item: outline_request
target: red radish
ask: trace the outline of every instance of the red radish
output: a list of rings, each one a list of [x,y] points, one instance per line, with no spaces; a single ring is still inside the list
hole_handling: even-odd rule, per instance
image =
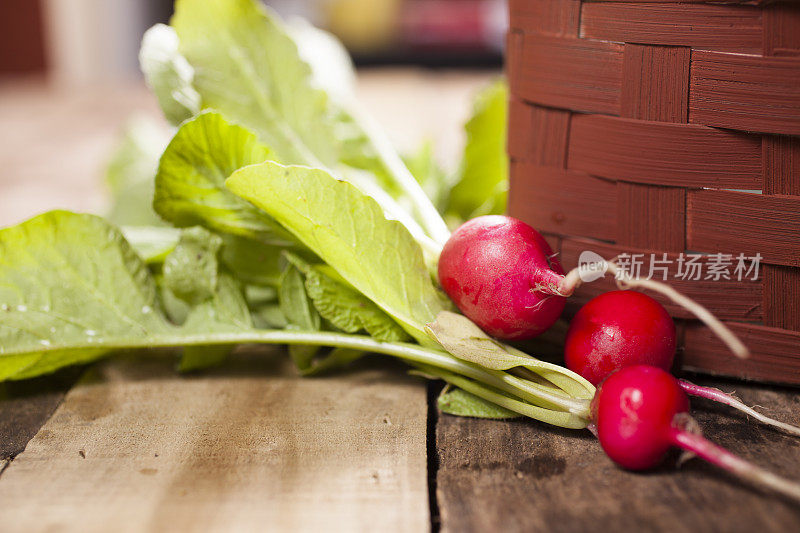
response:
[[[608,273],[615,276],[617,284],[620,289],[645,288],[667,296],[675,303],[690,311],[717,335],[738,358],[749,358],[749,350],[736,336],[733,332],[704,307],[696,302],[680,293],[667,284],[650,279],[642,279],[631,275],[612,261],[603,260],[599,262],[579,265],[564,276],[554,288],[550,285],[543,287],[545,291],[551,290],[556,294],[570,297],[583,282],[582,275],[589,274],[593,280],[597,272]]]
[[[676,332],[674,322],[664,307],[651,297],[635,291],[612,291],[594,298],[578,311],[571,323],[566,336],[564,356],[566,366],[595,385],[599,383],[614,371],[625,367],[644,364],[669,371],[672,366],[676,345]],[[800,428],[764,416],[732,396],[716,389],[696,385],[680,379],[679,384],[685,393],[725,404],[740,410],[766,424],[780,428],[790,433],[800,435]]]
[[[671,368],[676,348],[676,329],[672,318],[658,302],[643,293],[631,291],[612,291],[596,297],[579,310],[572,320],[566,338],[564,357],[566,366],[597,386],[609,373],[620,368],[637,364],[645,364],[667,370]]]
[[[638,470],[651,468],[659,464],[668,450],[675,445],[673,421],[677,414],[689,412],[689,401],[677,381],[668,373],[652,366],[640,365],[625,368],[611,375],[602,383],[595,396],[592,407],[598,438],[606,454],[619,465],[627,469]]]
[[[506,216],[495,215],[478,217],[467,222],[458,228],[446,243],[439,258],[438,273],[442,287],[463,313],[491,336],[506,340],[520,340],[532,338],[546,330],[558,319],[565,305],[565,297],[543,293],[541,288],[545,286],[555,287],[563,277],[564,272],[544,238],[530,226],[519,220]]]
[[[688,414],[689,402],[678,381],[666,371],[652,366],[639,365],[625,368],[610,375],[601,385],[596,394],[592,404],[593,417],[600,443],[607,455],[618,465],[631,470],[641,470],[657,466],[671,447],[680,447],[735,475],[761,485],[796,500],[800,500],[800,486],[777,476],[749,463],[707,440],[692,430],[694,422]]]

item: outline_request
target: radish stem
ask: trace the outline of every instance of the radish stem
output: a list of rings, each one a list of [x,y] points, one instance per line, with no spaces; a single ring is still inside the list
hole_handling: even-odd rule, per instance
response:
[[[700,435],[673,426],[671,438],[675,445],[731,473],[736,476],[800,502],[800,485],[776,475],[746,461],[721,447],[710,442]]]
[[[357,105],[353,105],[350,111],[353,117],[370,139],[382,164],[392,175],[398,184],[408,193],[413,204],[413,208],[420,218],[424,227],[440,249],[450,236],[450,232],[442,217],[424,191],[395,150],[386,135],[371,116],[361,112]]]
[[[684,380],[679,380],[682,389],[688,394],[695,396],[704,398],[724,404],[739,410],[756,419],[764,424],[779,428],[791,434],[800,436],[800,427],[775,420],[764,415],[756,411],[733,396],[715,388],[706,387],[700,386]]]
[[[698,318],[722,340],[738,358],[749,358],[749,350],[738,338],[734,333],[703,306],[691,299],[681,294],[670,286],[664,283],[647,279],[635,278],[620,268],[612,260],[601,263],[594,263],[577,267],[564,276],[552,293],[566,297],[571,296],[582,283],[581,274],[585,272],[597,273],[598,269],[603,269],[616,277],[617,286],[621,289],[626,289],[637,287],[648,289],[663,294],[679,305],[690,311]]]
[[[422,365],[418,366],[426,373],[439,378],[470,393],[507,409],[528,417],[553,425],[570,429],[582,429],[588,427],[589,419],[574,414],[560,411],[553,411],[536,406],[508,397],[491,388],[460,376],[438,368],[433,368]]]
[[[235,332],[185,334],[176,328],[174,332],[133,340],[127,338],[122,345],[99,338],[93,342],[71,347],[101,349],[112,351],[116,349],[188,346],[207,346],[245,344],[276,344],[324,346],[353,349],[393,356],[413,364],[437,369],[450,375],[459,375],[474,388],[480,386],[492,391],[493,397],[500,396],[509,400],[516,408],[494,402],[521,414],[563,427],[584,427],[589,417],[589,402],[580,398],[573,398],[555,391],[551,387],[526,380],[503,371],[487,369],[457,358],[446,352],[413,344],[381,342],[366,336],[327,332],[314,332],[283,330],[258,330]],[[55,345],[43,348],[43,352],[61,348]],[[578,418],[584,420],[584,426],[577,423]]]

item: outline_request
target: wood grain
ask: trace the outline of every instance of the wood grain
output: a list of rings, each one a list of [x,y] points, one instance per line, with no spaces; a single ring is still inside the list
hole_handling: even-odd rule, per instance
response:
[[[763,194],[776,194],[800,196],[800,137],[777,135],[763,135],[762,140],[763,180]]]
[[[547,531],[551,532],[642,531],[673,532],[717,531],[736,532],[754,531],[783,533],[800,529],[800,511],[796,506],[764,495],[695,458],[677,468],[674,454],[661,469],[645,473],[630,473],[615,467],[604,455],[596,440],[589,433],[555,429],[529,420],[489,421],[441,415],[436,429],[439,446],[438,498],[443,533],[496,531],[511,532]],[[694,414],[706,436],[754,462],[790,478],[800,479],[800,441],[755,424],[736,413],[702,400],[693,402]],[[800,424],[800,401],[794,391],[766,391],[745,385],[706,381],[701,383],[736,391],[747,403],[759,405],[779,419]]]
[[[762,23],[760,10],[750,6],[728,6],[708,4],[676,4],[653,2],[583,2],[581,14],[581,36],[585,38],[620,42],[693,47],[741,53],[760,53],[762,49]]]
[[[800,267],[800,197],[763,195],[729,191],[697,190],[687,192],[687,245],[689,249],[713,253],[725,253],[754,255],[760,252],[763,262],[787,266]]]
[[[510,186],[514,192],[509,198],[508,214],[524,221],[540,231],[568,235],[584,235],[605,240],[614,240],[616,236],[616,185],[612,182],[592,177],[586,174],[530,164],[526,162],[512,162],[510,168]]]
[[[619,110],[623,56],[623,45],[612,43],[530,34],[514,34],[516,52],[508,58],[507,67],[509,74],[512,93],[519,98],[540,105],[570,109],[578,111],[618,114]]]
[[[763,49],[764,55],[775,56],[795,56],[800,55],[800,34],[797,30],[800,25],[800,4],[787,2],[781,2],[766,6],[763,10]]]
[[[735,359],[714,334],[700,324],[692,323],[686,325],[682,359],[683,367],[689,370],[738,378],[776,383],[800,385],[800,333],[781,329],[751,324],[728,322],[728,326],[751,349],[751,357],[745,360]]]
[[[764,264],[763,268],[764,272],[763,306],[764,310],[764,323],[768,326],[792,330],[800,332],[800,268]]]
[[[171,368],[171,359],[118,361],[105,364],[75,387],[45,426],[0,477],[4,531],[237,531],[283,530],[424,531],[429,527],[426,466],[426,391],[421,380],[404,376],[403,366],[366,364],[347,374],[320,379],[296,378],[284,351],[275,349],[243,352],[223,369],[190,378],[177,376]]]
[[[626,44],[624,51],[623,77],[620,115],[624,117],[654,121],[684,123],[688,122],[688,90],[689,70],[691,53],[690,48]]]
[[[513,98],[510,100],[509,117],[508,153],[512,159],[528,162],[535,165],[565,168],[566,164],[569,131],[570,113],[562,110],[527,104]]]
[[[0,383],[0,460],[12,459],[24,451],[27,444],[50,417],[62,400],[68,389],[74,384],[82,370],[73,368],[52,375],[20,382],[10,382]]]
[[[761,140],[756,136],[695,125],[664,123],[605,116],[574,114],[571,119],[569,143],[568,168],[611,179],[670,186],[760,189],[762,181]]]
[[[546,34],[577,36],[579,27],[580,9],[581,0],[571,0],[556,2],[549,0],[509,0],[508,7],[512,28]]]
[[[652,273],[654,278],[660,281],[667,281],[672,287],[706,307],[719,318],[746,321],[757,321],[762,319],[762,278],[744,280],[740,282],[735,279],[705,280],[709,258],[702,258],[698,262],[702,267],[701,279],[694,279],[694,275],[686,276],[687,267],[679,265],[679,254],[669,253],[666,257],[667,264],[661,263],[654,266],[667,266],[666,277],[661,270],[654,269]],[[611,259],[622,253],[636,256],[643,264],[641,275],[645,277],[650,276],[651,259],[664,260],[664,252],[606,243],[588,239],[574,238],[564,238],[561,243],[561,259],[566,270],[578,266],[580,253],[587,250],[597,253],[607,259]],[[581,306],[590,299],[604,292],[618,289],[611,276],[603,279],[582,285],[574,298],[567,302],[575,307]],[[648,293],[661,303],[673,317],[690,318],[695,316],[662,296],[654,293]]]
[[[642,248],[648,248],[672,252],[685,250],[686,200],[686,189],[622,182],[617,184],[617,243]]]
[[[800,135],[800,58],[750,56],[698,50],[693,52],[692,58],[689,109],[689,119],[692,123],[757,132]]]

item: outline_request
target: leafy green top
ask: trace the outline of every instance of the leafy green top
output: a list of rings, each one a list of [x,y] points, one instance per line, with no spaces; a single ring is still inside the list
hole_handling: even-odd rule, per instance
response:
[[[386,219],[379,205],[350,184],[336,180],[323,170],[297,166],[286,166],[270,161],[244,168],[234,173],[225,183],[231,191],[262,209],[277,221],[347,281],[399,322],[419,342],[430,345],[431,341],[424,331],[424,325],[445,308],[442,297],[434,287],[425,265],[420,247],[401,223]]]
[[[156,288],[147,268],[116,229],[98,217],[54,210],[14,227],[0,230],[0,358],[0,379],[19,379],[49,372],[57,368],[94,359],[106,349],[94,347],[108,337],[142,340],[170,329],[158,307]]]
[[[477,216],[491,214],[501,214],[505,212],[508,183],[508,157],[506,153],[507,110],[508,91],[504,80],[499,80],[479,94],[476,100],[472,117],[466,125],[467,141],[457,182],[451,192],[447,210],[466,220]]]

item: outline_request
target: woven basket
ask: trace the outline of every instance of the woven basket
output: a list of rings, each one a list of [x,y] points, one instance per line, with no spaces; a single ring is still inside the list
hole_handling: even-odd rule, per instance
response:
[[[773,382],[800,384],[800,2],[730,2],[726,3],[550,0],[511,0],[507,67],[511,90],[508,148],[512,162],[509,213],[542,230],[569,269],[577,265],[580,252],[588,249],[608,258],[622,254],[643,254],[645,275],[652,258],[669,262],[668,282],[724,319],[754,353],[748,361],[735,360],[712,334],[681,309],[661,300],[677,320],[682,367],[691,370]],[[725,255],[703,257],[701,279],[681,279],[689,252]],[[612,279],[585,284],[574,301],[572,311],[591,297],[614,287]],[[752,269],[740,282],[735,271],[740,253],[746,259],[760,255],[758,276]],[[711,269],[718,271],[730,253],[729,279],[705,279]]]

